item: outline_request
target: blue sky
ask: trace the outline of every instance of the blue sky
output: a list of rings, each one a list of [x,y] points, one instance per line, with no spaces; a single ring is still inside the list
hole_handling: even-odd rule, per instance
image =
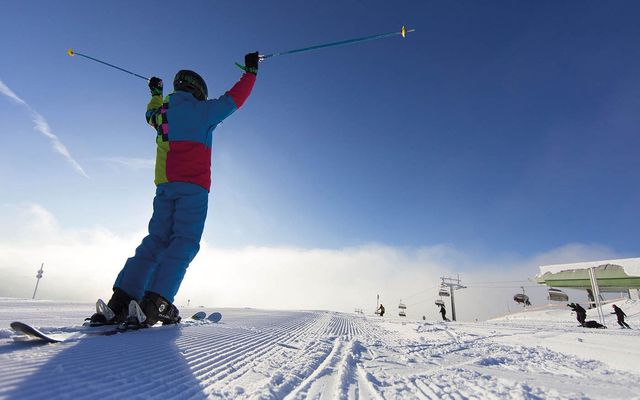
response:
[[[106,3],[25,1],[2,5],[0,80],[29,106],[0,96],[0,180],[5,204],[37,203],[53,214],[62,225],[76,229],[99,227],[122,235],[143,230],[149,218],[154,187],[149,161],[155,157],[155,133],[142,119],[149,93],[144,81],[81,58],[65,55],[68,47],[145,75],[162,77],[168,87],[177,69],[195,69],[207,80],[211,97],[224,93],[240,77],[234,64],[248,51],[272,52],[395,30],[404,25],[417,29],[404,40],[398,37],[351,46],[271,59],[261,64],[257,84],[246,105],[217,129],[214,137],[213,184],[205,240],[216,247],[271,246],[336,249],[374,243],[403,249],[446,244],[486,260],[512,254],[531,256],[572,243],[603,246],[620,256],[638,256],[640,186],[639,149],[640,72],[638,3],[630,1],[606,2],[550,1],[481,2],[295,1],[259,2],[200,1],[188,2],[115,1]],[[85,177],[52,147],[52,140],[34,128],[34,113],[43,117],[52,131],[90,178]]]

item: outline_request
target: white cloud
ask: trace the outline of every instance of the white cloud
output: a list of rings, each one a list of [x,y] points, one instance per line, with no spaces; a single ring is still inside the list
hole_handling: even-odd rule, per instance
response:
[[[32,110],[32,114],[34,119],[35,124],[35,129],[37,130],[52,141],[52,144],[55,151],[60,154],[71,164],[74,169],[84,177],[89,178],[89,177],[86,173],[82,167],[71,155],[67,148],[51,130],[47,122],[42,115]]]
[[[537,256],[478,262],[451,246],[445,245],[408,249],[375,244],[341,249],[306,249],[290,247],[251,247],[221,250],[203,242],[201,250],[189,269],[175,302],[183,306],[189,298],[192,305],[205,305],[211,307],[244,307],[294,309],[327,309],[351,312],[356,307],[372,313],[378,293],[391,316],[397,314],[397,303],[402,299],[409,307],[408,316],[416,319],[425,314],[430,321],[438,317],[434,304],[441,276],[454,276],[457,271],[469,288],[455,292],[459,320],[485,319],[518,308],[511,298],[522,283],[481,284],[488,281],[497,282],[525,280],[535,275],[539,264],[609,258],[619,256],[605,247],[576,244],[565,246]],[[0,296],[29,297],[35,284],[35,273],[41,262],[45,262],[45,272],[39,288],[39,298],[94,301],[98,297],[108,297],[113,282],[127,257],[131,256],[145,233],[143,229],[127,236],[118,236],[104,229],[75,230],[63,227],[50,212],[37,204],[0,206]],[[545,301],[546,287],[526,288],[536,306]]]
[[[24,101],[20,98],[7,86],[0,80],[0,92],[13,100],[20,104],[27,105]]]
[[[51,140],[54,151],[55,151],[64,157],[78,173],[87,178],[89,177],[81,166],[71,155],[68,149],[52,131],[45,118],[35,110],[27,103],[19,97],[7,86],[0,80],[0,92],[11,99],[26,107],[31,113],[35,126],[34,128],[46,137]]]

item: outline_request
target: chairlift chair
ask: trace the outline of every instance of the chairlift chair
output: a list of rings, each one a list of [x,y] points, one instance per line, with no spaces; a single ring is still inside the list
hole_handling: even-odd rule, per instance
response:
[[[517,293],[519,294],[514,295],[513,300],[517,303],[522,304],[525,306],[530,306],[531,304],[528,295],[521,293]]]
[[[399,314],[397,314],[401,317],[406,317],[406,312],[407,306],[400,300],[398,307],[399,311]]]
[[[566,293],[559,289],[551,288],[549,289],[548,290],[548,299],[551,301],[568,302],[569,298],[569,297]]]

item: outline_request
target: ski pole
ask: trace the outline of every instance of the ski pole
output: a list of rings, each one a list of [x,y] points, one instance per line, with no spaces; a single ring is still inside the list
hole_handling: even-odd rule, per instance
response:
[[[323,48],[335,47],[353,44],[355,43],[380,39],[393,36],[400,35],[404,38],[407,33],[414,32],[416,29],[411,29],[407,30],[403,25],[401,29],[402,30],[357,38],[311,46],[303,48],[263,55],[258,56],[261,61],[268,58],[290,54],[298,53],[315,50]]]
[[[415,32],[415,29],[408,29],[404,26],[402,26],[401,30],[392,32],[385,33],[350,39],[334,42],[316,45],[302,48],[268,54],[263,55],[259,55],[259,61],[263,61],[266,59],[273,57],[298,53],[316,50],[323,48],[335,47],[354,44],[360,42],[376,40],[393,36],[400,35],[405,38],[407,33]],[[235,64],[242,69],[245,69],[241,64],[237,63]]]
[[[146,77],[135,73],[130,71],[114,65],[100,60],[89,56],[87,55],[76,52],[71,49],[68,49],[67,53],[70,57],[71,56],[77,55],[97,62],[108,66],[119,70],[130,74],[145,80],[145,81],[149,81],[149,78]]]

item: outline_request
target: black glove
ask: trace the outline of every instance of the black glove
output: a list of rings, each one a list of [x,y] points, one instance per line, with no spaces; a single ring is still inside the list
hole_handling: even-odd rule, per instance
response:
[[[152,77],[149,81],[148,85],[152,96],[161,95],[162,95],[163,91],[163,82],[160,78],[154,77]]]
[[[257,75],[258,70],[259,58],[259,52],[255,51],[257,52],[251,53],[249,53],[245,55],[245,71]]]

